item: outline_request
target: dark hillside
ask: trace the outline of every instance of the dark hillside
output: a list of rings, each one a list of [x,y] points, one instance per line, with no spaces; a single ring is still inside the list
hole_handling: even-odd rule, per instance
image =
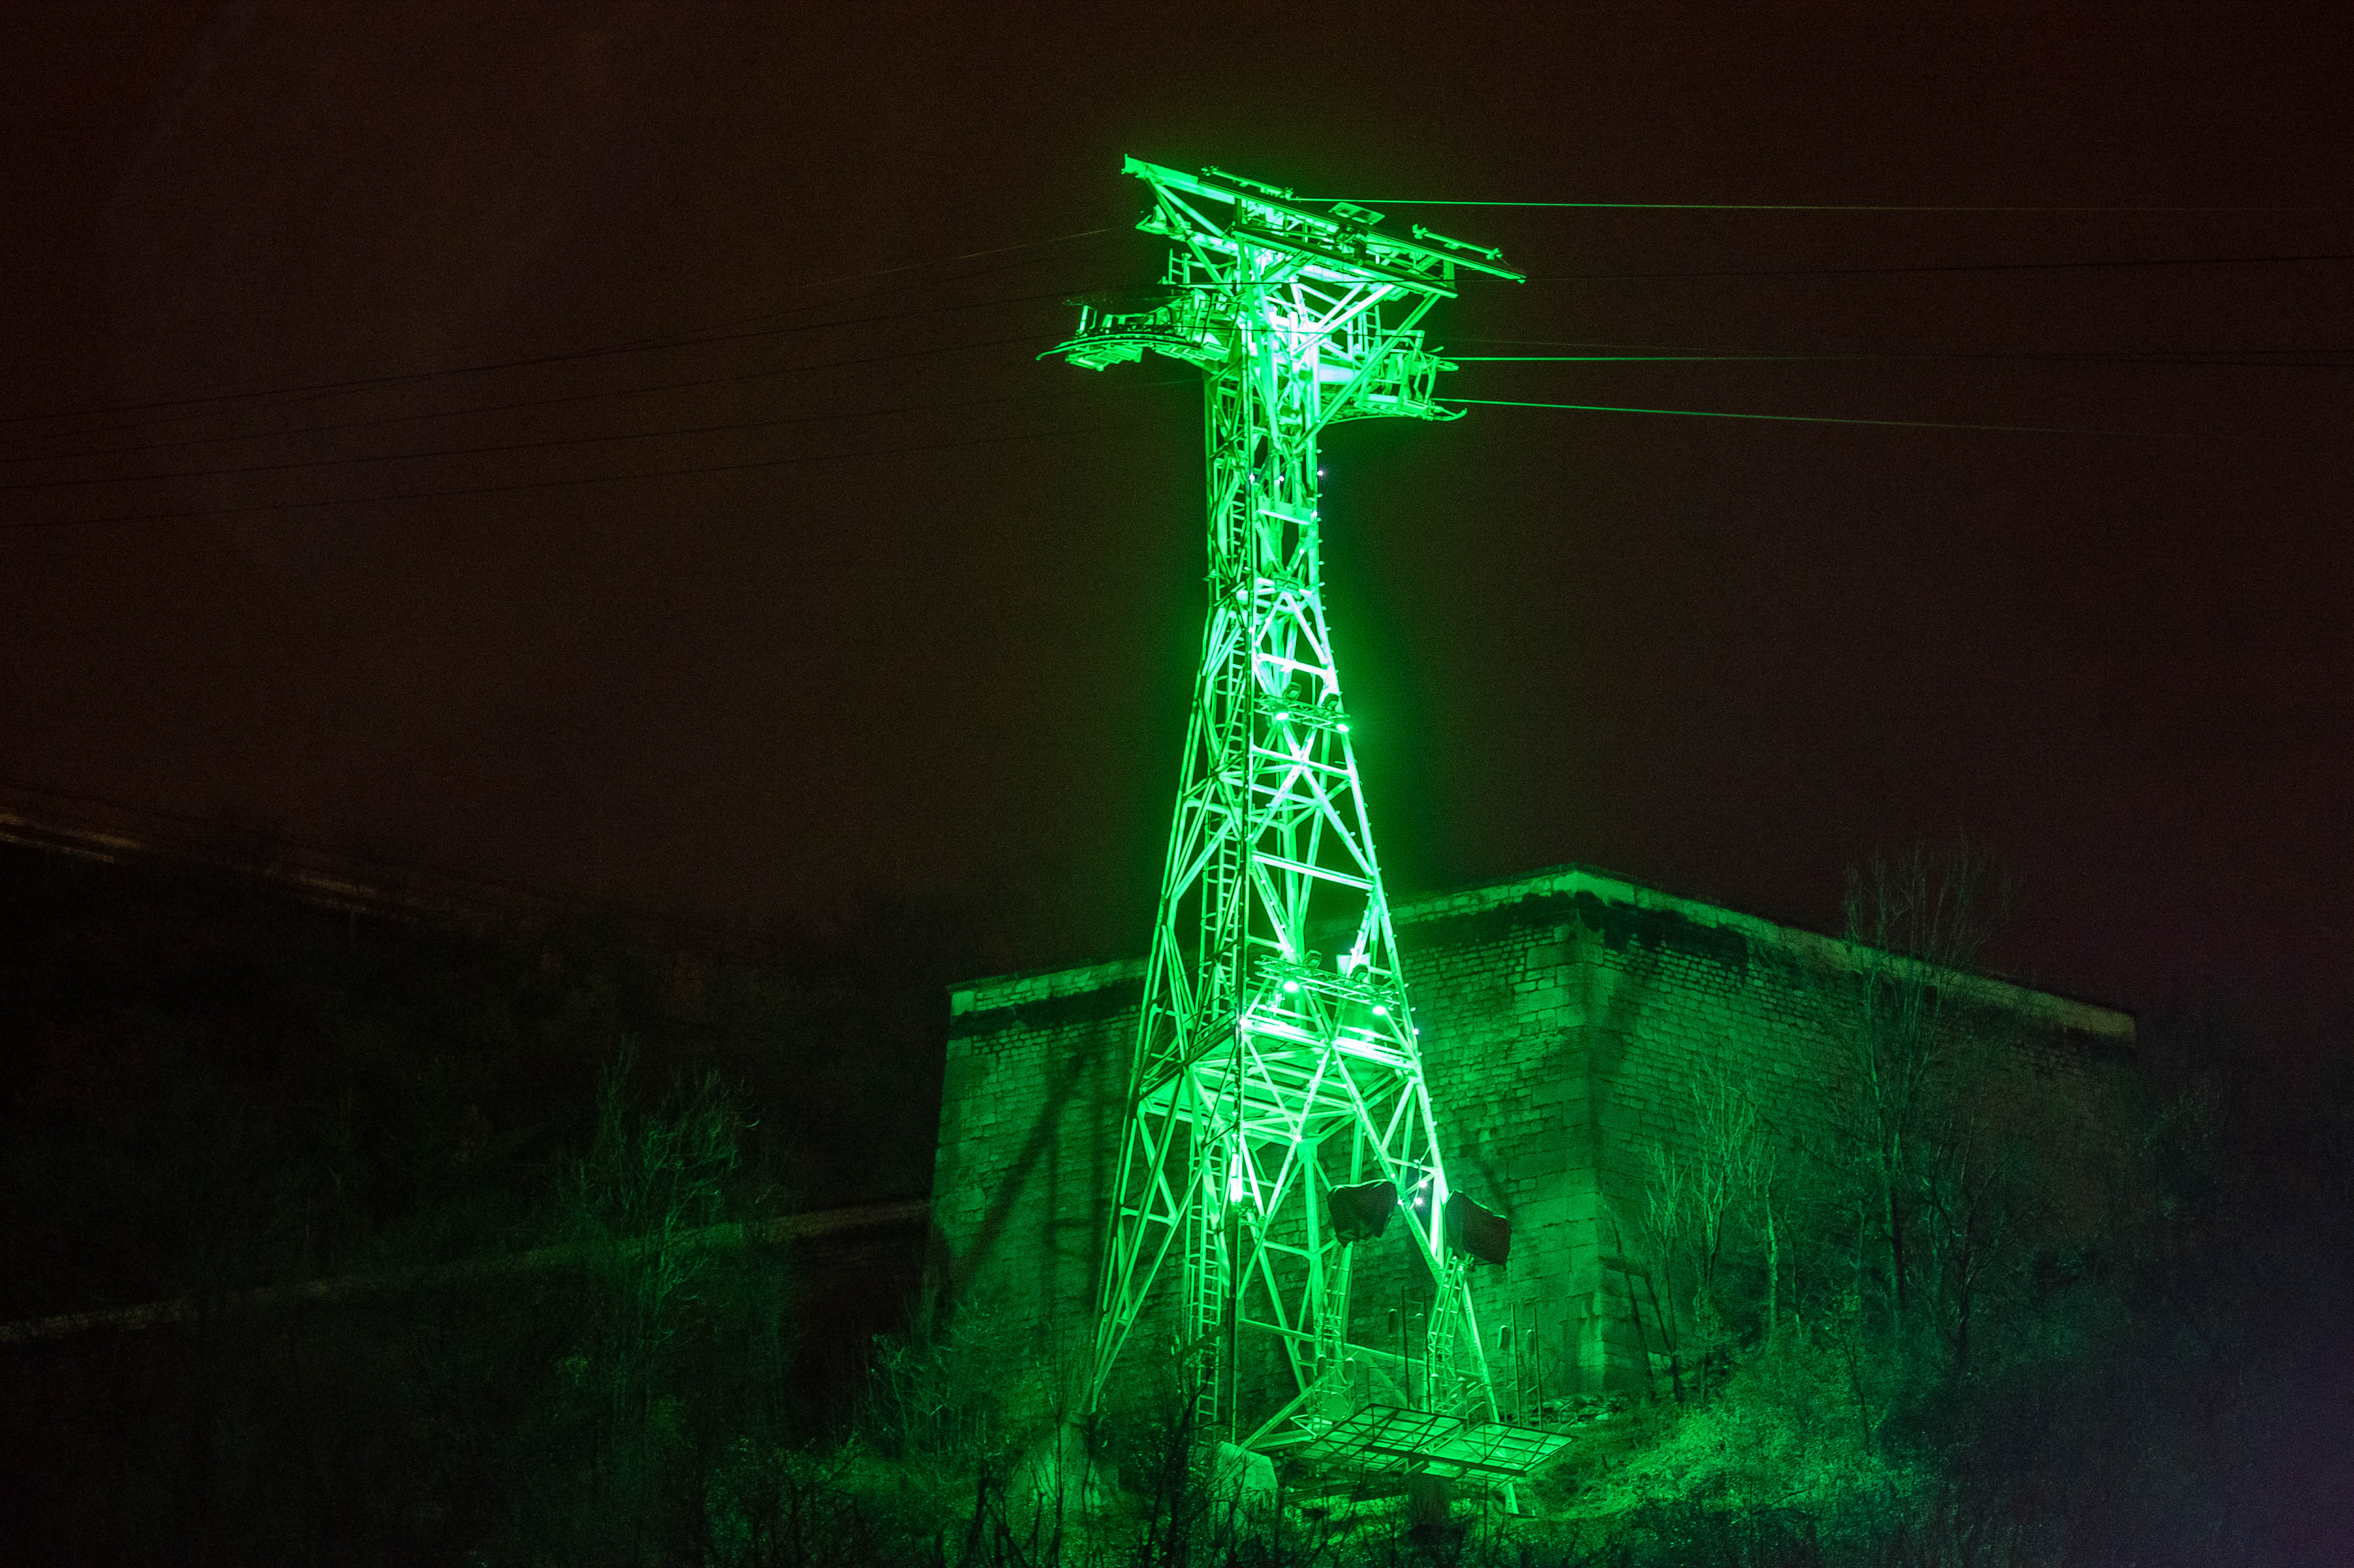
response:
[[[895,1322],[915,1287],[936,1113],[938,988],[902,980],[860,934],[719,954],[599,922],[489,916],[464,925],[328,906],[252,876],[170,855],[106,862],[7,844],[0,848],[0,1480],[65,1555],[103,1545],[140,1557],[196,1524],[232,1556],[328,1548],[356,1530],[398,1556],[485,1531],[546,1505],[546,1489],[654,1485],[697,1442],[811,1432],[839,1408],[867,1338]],[[787,1234],[811,1210],[836,1214],[822,1235]]]

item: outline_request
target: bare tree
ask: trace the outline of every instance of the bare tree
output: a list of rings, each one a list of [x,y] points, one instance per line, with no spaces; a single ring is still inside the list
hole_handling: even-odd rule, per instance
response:
[[[1763,1340],[1769,1348],[1777,1337],[1780,1313],[1782,1232],[1776,1197],[1780,1168],[1780,1150],[1767,1135],[1761,1124],[1752,1134],[1740,1172],[1744,1198],[1753,1208],[1763,1247],[1766,1272]]]
[[[1935,859],[1921,846],[1898,862],[1875,860],[1865,869],[1850,871],[1845,898],[1846,935],[1857,958],[1851,1086],[1844,1109],[1847,1132],[1861,1157],[1879,1238],[1891,1320],[1901,1331],[1913,1293],[1914,1226],[1932,1126],[1940,1112],[1938,1095],[1963,1040],[1948,977],[1974,972],[1983,960],[1988,932],[2009,903],[1987,856],[1964,842]]]
[[[1686,1250],[1691,1229],[1692,1204],[1688,1164],[1675,1150],[1656,1144],[1649,1150],[1650,1177],[1647,1192],[1646,1222],[1667,1287],[1667,1303],[1662,1308],[1656,1286],[1652,1291],[1654,1309],[1670,1367],[1672,1395],[1680,1405],[1684,1398],[1681,1349],[1681,1320],[1683,1316],[1677,1304],[1678,1263]]]
[[[2003,1177],[2003,1153],[1972,1119],[1960,1118],[1942,1129],[1923,1175],[1920,1191],[1921,1224],[1936,1292],[1937,1317],[1955,1368],[1967,1371],[1970,1359],[1972,1332],[1986,1290],[2009,1253],[2015,1216]]]
[[[1778,1159],[1763,1118],[1744,1086],[1720,1062],[1712,1062],[1689,1084],[1692,1103],[1688,1133],[1680,1149],[1654,1148],[1646,1215],[1674,1295],[1681,1264],[1690,1280],[1691,1347],[1703,1398],[1712,1367],[1730,1341],[1721,1274],[1742,1226],[1755,1226],[1765,1255],[1767,1282],[1763,1330],[1769,1340],[1778,1313],[1780,1233],[1773,1195]],[[1670,1325],[1669,1349],[1680,1396],[1685,1336],[1680,1325]]]

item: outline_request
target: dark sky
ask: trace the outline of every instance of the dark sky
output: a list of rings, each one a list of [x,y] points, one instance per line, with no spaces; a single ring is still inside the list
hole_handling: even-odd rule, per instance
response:
[[[149,449],[0,467],[1,779],[278,826],[289,834],[737,925],[826,909],[878,886],[998,896],[1023,962],[1133,948],[1152,899],[1201,599],[1198,402],[1165,364],[1091,375],[1031,358],[1070,322],[1062,294],[1154,274],[1120,154],[1235,169],[1493,243],[1542,281],[1478,287],[1432,318],[1438,342],[1495,355],[1505,339],[1882,356],[1762,364],[1465,366],[1462,396],[2150,433],[2033,434],[1480,409],[1456,425],[1356,425],[1328,444],[1327,571],[1394,895],[1575,860],[1775,916],[1830,924],[1844,864],[1967,830],[2017,872],[2028,900],[2005,960],[2061,988],[2144,1005],[2225,972],[2334,998],[2349,984],[2349,413],[2354,413],[2354,137],[2338,7],[1736,5],[1216,7],[334,5],[17,6],[0,42],[2,450]],[[1417,196],[1697,203],[2259,208],[2247,212],[1856,213],[1406,208]],[[359,387],[41,419],[50,411],[351,381]],[[368,499],[777,460],[780,465],[434,498]],[[719,341],[548,360],[723,323]],[[2181,266],[1844,271],[2194,259]]]

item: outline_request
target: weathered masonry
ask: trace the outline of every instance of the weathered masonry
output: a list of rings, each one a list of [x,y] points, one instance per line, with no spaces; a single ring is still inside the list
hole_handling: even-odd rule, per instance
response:
[[[1565,1391],[1631,1386],[1646,1377],[1638,1258],[1650,1150],[1677,1143],[1692,1113],[1691,1082],[1713,1065],[1734,1077],[1767,1118],[1793,1130],[1820,1123],[1849,1049],[1844,999],[1854,996],[1859,953],[1838,939],[1640,887],[1587,868],[1569,867],[1402,905],[1394,910],[1451,1182],[1511,1220],[1510,1264],[1474,1270],[1475,1300],[1483,1330],[1533,1314],[1545,1358]],[[945,1283],[962,1299],[985,1301],[1042,1356],[1070,1355],[1087,1331],[1117,1152],[1143,964],[1132,959],[1056,972],[978,980],[954,990],[933,1212]],[[2065,1100],[2131,1046],[2135,1023],[2126,1013],[1982,977],[1950,974],[1943,980]],[[1399,1287],[1370,1256],[1361,1264],[1350,1339],[1377,1348]]]

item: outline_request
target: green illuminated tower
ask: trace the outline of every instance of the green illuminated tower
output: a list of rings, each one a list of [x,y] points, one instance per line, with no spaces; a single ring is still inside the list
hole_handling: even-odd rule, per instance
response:
[[[1095,1331],[1092,1395],[1098,1399],[1142,1318],[1167,1324],[1175,1349],[1195,1372],[1207,1426],[1259,1446],[1310,1435],[1348,1404],[1345,1358],[1392,1361],[1390,1384],[1426,1410],[1492,1418],[1493,1403],[1459,1255],[1445,1241],[1449,1193],[1360,781],[1320,584],[1318,437],[1331,421],[1373,417],[1452,418],[1432,399],[1442,361],[1425,346],[1416,323],[1464,271],[1518,281],[1490,251],[1414,228],[1412,240],[1378,232],[1379,215],[1346,204],[1314,211],[1287,191],[1213,169],[1195,175],[1128,158],[1152,197],[1140,228],[1172,241],[1162,284],[1084,299],[1077,334],[1055,352],[1090,369],[1139,359],[1148,350],[1193,364],[1204,372],[1209,607],[1156,923],[1151,938]],[[1400,1221],[1434,1291],[1421,1342],[1394,1359],[1371,1347],[1345,1350],[1352,1239]]]

